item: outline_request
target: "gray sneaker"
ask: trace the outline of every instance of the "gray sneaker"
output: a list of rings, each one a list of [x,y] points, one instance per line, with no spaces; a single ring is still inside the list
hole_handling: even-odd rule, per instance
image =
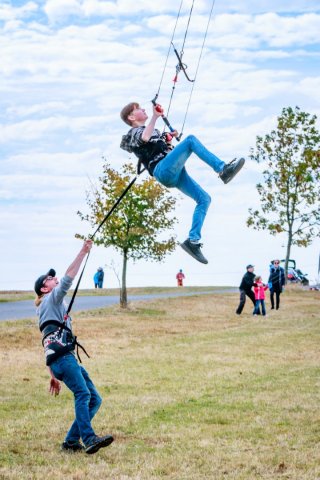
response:
[[[229,163],[225,165],[223,169],[220,173],[219,176],[222,181],[226,184],[230,182],[234,177],[241,169],[245,163],[245,159],[241,157],[238,161],[236,158]]]
[[[204,264],[208,264],[208,261],[204,256],[201,251],[202,244],[200,243],[193,243],[188,239],[179,245],[185,250],[185,251],[198,261]]]
[[[95,453],[101,448],[109,446],[114,440],[114,439],[111,435],[107,435],[102,437],[95,436],[92,440],[85,448],[85,452],[88,454],[93,454]]]

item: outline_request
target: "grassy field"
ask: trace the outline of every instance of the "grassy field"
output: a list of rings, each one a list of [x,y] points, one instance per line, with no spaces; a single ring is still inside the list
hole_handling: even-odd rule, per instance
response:
[[[12,290],[8,291],[0,291],[0,303],[25,300],[31,300],[35,298],[35,293],[32,291],[16,291]],[[127,288],[128,296],[133,295],[155,294],[176,292],[179,289],[176,287],[141,287],[137,288]],[[78,294],[80,296],[88,295],[93,296],[119,296],[119,288],[105,289],[93,289],[79,289]],[[231,287],[217,287],[207,286],[195,287],[189,286],[191,287],[184,287],[183,292],[197,292],[212,291],[233,288]],[[73,291],[70,290],[69,296],[71,296]]]
[[[115,307],[77,314],[75,321],[75,332],[93,357],[83,361],[105,401],[93,423],[98,434],[113,433],[116,442],[94,455],[61,453],[59,447],[73,418],[73,400],[65,386],[57,399],[49,396],[47,389],[49,376],[44,366],[40,335],[33,321],[0,322],[1,376],[0,479],[60,479],[83,480],[92,479],[137,480],[167,479],[184,480],[239,480],[273,479],[320,480],[320,409],[319,352],[320,334],[319,293],[293,288],[283,293],[281,310],[269,312],[267,318],[253,317],[248,302],[241,317],[233,314],[239,298],[236,294],[215,294],[136,303],[127,312]]]

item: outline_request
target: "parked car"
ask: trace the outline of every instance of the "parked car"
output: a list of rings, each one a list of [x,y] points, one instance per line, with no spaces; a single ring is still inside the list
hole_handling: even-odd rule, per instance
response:
[[[295,283],[300,283],[303,285],[309,285],[309,279],[307,278],[308,274],[302,272],[301,270],[296,267],[296,261],[292,259],[288,259],[288,271],[287,278],[288,282]],[[284,269],[285,265],[285,261],[286,260],[282,259],[280,264]]]

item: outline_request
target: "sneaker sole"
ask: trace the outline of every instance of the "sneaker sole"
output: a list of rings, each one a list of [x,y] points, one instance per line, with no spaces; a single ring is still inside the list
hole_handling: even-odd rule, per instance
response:
[[[103,448],[109,446],[114,440],[115,439],[111,436],[102,442],[101,442],[89,447],[85,450],[87,454],[93,454],[97,452],[100,448]]]
[[[73,454],[74,454],[82,452],[84,452],[85,448],[86,447],[79,448],[73,449],[75,448],[69,447],[70,448],[62,447],[60,449],[61,451],[70,454],[68,453]]]
[[[208,262],[205,258],[205,261],[200,260],[196,255],[195,256],[191,250],[189,250],[183,243],[179,245],[181,246],[181,248],[185,251],[191,256],[199,262],[203,264],[208,264]]]
[[[237,174],[242,168],[243,167],[245,163],[245,159],[244,158],[240,158],[238,162],[237,167],[233,172],[231,176],[225,181],[224,180],[222,181],[226,184],[230,182]]]

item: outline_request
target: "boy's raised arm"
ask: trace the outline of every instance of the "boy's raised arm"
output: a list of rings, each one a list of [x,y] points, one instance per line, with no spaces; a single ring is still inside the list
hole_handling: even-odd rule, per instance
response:
[[[154,130],[157,119],[162,116],[164,112],[162,108],[163,107],[159,108],[161,106],[157,105],[153,107],[153,114],[149,123],[145,128],[141,137],[144,142],[148,142],[150,139]]]

